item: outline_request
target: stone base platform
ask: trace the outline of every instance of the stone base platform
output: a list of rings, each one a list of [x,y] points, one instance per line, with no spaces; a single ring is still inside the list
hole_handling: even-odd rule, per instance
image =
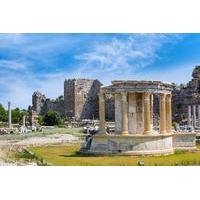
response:
[[[90,154],[107,154],[130,155],[162,155],[173,154],[175,150],[196,150],[196,133],[177,133],[173,134],[172,133],[168,134],[164,134],[144,135],[131,135],[125,136],[114,134],[116,135],[95,135],[92,140],[90,145],[84,144],[80,152]]]
[[[117,135],[95,135],[92,140],[91,144],[89,148],[83,148],[82,147],[81,152],[85,153],[96,154],[109,154],[130,155],[155,155],[172,154],[174,153],[173,142],[173,134],[168,134],[146,135],[131,135],[125,136],[119,135],[115,134]]]
[[[175,133],[173,139],[173,145],[176,150],[196,150],[196,133],[180,132],[182,133]]]

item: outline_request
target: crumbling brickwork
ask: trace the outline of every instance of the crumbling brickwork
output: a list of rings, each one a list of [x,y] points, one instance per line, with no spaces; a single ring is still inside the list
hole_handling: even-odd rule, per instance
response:
[[[172,106],[173,104],[173,114],[174,118],[178,121],[180,121],[186,118],[187,118],[188,106],[189,105],[195,105],[193,104],[199,105],[200,103],[200,66],[196,66],[193,71],[192,76],[192,80],[190,81],[185,85],[181,84],[180,86],[176,86],[173,91]]]
[[[33,93],[32,98],[32,110],[36,112],[38,114],[40,114],[41,113],[45,103],[46,99],[45,95],[44,95],[38,91],[37,91]]]
[[[174,88],[172,92],[172,103],[173,121],[179,122],[186,121],[187,121],[188,109],[188,105],[199,105],[200,103],[200,66],[196,66],[193,71],[192,74],[192,80],[190,81],[186,84],[174,85]],[[154,113],[159,115],[159,98],[155,96],[154,101]]]
[[[75,119],[88,119],[97,118],[98,116],[98,94],[100,90],[101,84],[98,80],[82,79],[66,79],[64,83],[64,106],[66,115],[70,117],[75,117]]]
[[[42,115],[46,114],[49,110],[52,110],[57,112],[61,115],[64,115],[64,99],[60,97],[55,100],[51,100],[51,99],[45,97],[45,95],[44,95],[38,91],[37,91],[33,93],[32,98],[32,105],[33,106],[29,107],[29,112],[33,111],[34,113],[38,115]]]

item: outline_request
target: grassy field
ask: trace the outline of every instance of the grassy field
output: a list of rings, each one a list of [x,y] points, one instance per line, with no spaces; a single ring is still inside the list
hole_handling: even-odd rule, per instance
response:
[[[141,157],[133,156],[92,156],[80,155],[78,152],[80,148],[79,144],[71,146],[51,146],[35,147],[31,147],[30,150],[32,152],[38,157],[44,159],[48,163],[59,166],[137,166],[139,161],[144,161],[144,166],[175,166],[182,165],[180,166],[196,165],[200,165],[200,146],[198,146],[198,151],[194,152],[177,152],[173,155],[161,156],[139,156]]]

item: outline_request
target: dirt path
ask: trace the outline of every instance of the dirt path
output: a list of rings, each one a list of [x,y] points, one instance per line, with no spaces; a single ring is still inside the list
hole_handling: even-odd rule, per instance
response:
[[[70,134],[54,134],[52,135],[48,135],[44,137],[33,137],[25,139],[19,140],[0,140],[0,166],[17,165],[19,164],[15,163],[14,163],[7,160],[7,156],[8,152],[12,150],[16,150],[22,148],[30,146],[38,146],[52,144],[56,144],[71,143],[76,142],[79,140],[78,137],[76,137]]]

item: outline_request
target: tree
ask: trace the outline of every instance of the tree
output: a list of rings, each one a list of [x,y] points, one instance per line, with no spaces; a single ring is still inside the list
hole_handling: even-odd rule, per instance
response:
[[[5,109],[1,103],[0,105],[0,121],[5,122],[8,120],[8,114],[6,110]]]
[[[44,119],[43,121],[44,117],[41,115],[39,115],[38,118],[38,122],[41,126],[44,122]]]
[[[25,114],[23,110],[22,112],[19,108],[16,108],[12,110],[12,121],[13,123],[17,123],[21,122],[24,114]]]
[[[60,115],[56,112],[51,110],[49,111],[45,114],[45,115],[43,119],[44,124],[48,126],[60,125],[62,120],[61,119]]]

